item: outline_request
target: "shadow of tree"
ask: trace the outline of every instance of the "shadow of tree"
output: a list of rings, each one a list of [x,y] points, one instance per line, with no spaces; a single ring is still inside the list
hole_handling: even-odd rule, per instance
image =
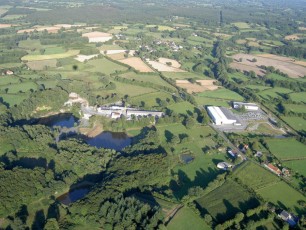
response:
[[[45,215],[43,210],[40,210],[36,212],[33,223],[31,229],[34,230],[40,230],[44,228],[45,222],[46,220]]]

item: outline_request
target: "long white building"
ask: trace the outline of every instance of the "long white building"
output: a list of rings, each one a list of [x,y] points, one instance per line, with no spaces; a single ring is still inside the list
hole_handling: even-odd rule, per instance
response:
[[[208,106],[207,109],[207,111],[209,115],[213,121],[216,125],[226,125],[233,124],[237,122],[236,118],[225,108],[213,106]]]
[[[257,111],[259,108],[257,104],[253,103],[236,102],[233,102],[233,108],[235,109],[239,109],[243,107],[244,106],[247,111]]]

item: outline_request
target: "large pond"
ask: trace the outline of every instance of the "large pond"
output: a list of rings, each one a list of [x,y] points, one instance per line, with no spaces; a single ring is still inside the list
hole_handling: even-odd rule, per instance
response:
[[[66,205],[68,205],[78,200],[83,198],[86,194],[88,194],[90,190],[89,187],[85,187],[87,186],[83,187],[82,187],[71,190],[69,192],[62,195],[57,198],[57,200]]]
[[[86,143],[92,146],[94,146],[98,148],[106,148],[113,149],[119,151],[131,144],[132,139],[126,133],[118,132],[113,132],[105,131],[94,137],[90,138],[82,135],[76,136],[74,137],[79,137],[83,139]],[[73,116],[74,115],[67,113],[63,113],[65,114],[60,114],[52,116],[39,119],[36,123],[46,125],[50,127],[54,127],[56,126],[64,128],[70,128],[74,127],[77,122],[78,124],[78,119]],[[73,136],[74,135],[76,134],[72,132]]]

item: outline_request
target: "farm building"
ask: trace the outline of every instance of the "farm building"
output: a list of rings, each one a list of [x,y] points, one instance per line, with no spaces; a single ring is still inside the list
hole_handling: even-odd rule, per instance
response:
[[[236,123],[237,121],[236,117],[228,110],[226,108],[213,106],[208,106],[207,109],[208,114],[216,125],[227,125]]]
[[[217,164],[217,168],[225,170],[227,170],[227,169],[232,167],[233,165],[230,164],[226,162],[221,162]]]
[[[278,216],[283,220],[287,222],[290,226],[295,226],[298,222],[298,218],[291,213],[287,212],[288,211],[283,210]]]
[[[82,34],[82,37],[86,37],[88,38],[90,43],[105,42],[110,40],[114,37],[111,34],[107,33],[106,33],[95,31],[96,32],[91,32]]]
[[[280,176],[282,172],[281,171],[279,168],[271,164],[264,164],[264,166],[272,172],[278,175],[279,176]]]
[[[259,108],[256,104],[252,103],[236,102],[231,103],[233,104],[233,108],[235,109],[239,109],[243,107],[248,111],[257,111]]]

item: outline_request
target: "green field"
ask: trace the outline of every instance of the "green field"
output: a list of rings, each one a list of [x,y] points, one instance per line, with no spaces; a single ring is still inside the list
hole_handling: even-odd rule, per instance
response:
[[[267,139],[266,141],[271,152],[278,158],[282,160],[286,160],[294,158],[305,157],[306,157],[306,145],[303,144],[292,138],[290,139]]]
[[[48,60],[34,61],[28,62],[26,63],[29,68],[33,70],[43,70],[47,67],[54,67],[52,68],[56,67],[57,61],[56,59],[50,59]]]
[[[306,92],[300,92],[298,93],[291,93],[290,96],[291,100],[298,102],[304,102],[305,104]]]
[[[37,89],[37,85],[35,83],[31,82],[23,82],[23,83],[8,85],[0,87],[2,91],[6,89],[8,89],[8,93],[13,94],[14,94],[21,92],[19,91],[26,92],[32,89],[35,90]]]
[[[174,31],[175,29],[169,26],[161,25],[147,25],[146,28],[153,28],[157,26],[158,26],[158,31]]]
[[[251,209],[256,207],[260,204],[258,200],[253,196],[245,189],[238,184],[231,180],[227,180],[224,184],[206,195],[196,200],[199,206],[206,210],[211,216],[219,222],[223,222],[229,219],[234,217],[236,213],[241,212],[246,212],[246,210]]]
[[[235,92],[232,91],[224,88],[219,89],[214,91],[206,91],[198,94],[198,96],[203,97],[213,98],[224,99],[238,101],[243,101],[244,99],[244,98]]]
[[[294,129],[298,131],[306,131],[306,120],[301,117],[288,117],[282,116],[282,119],[287,123]]]
[[[144,95],[148,93],[156,92],[156,90],[155,89],[143,87],[135,85],[130,84],[126,84],[119,82],[115,82],[116,86],[116,89],[114,90],[110,90],[106,92],[111,93],[116,93],[123,96],[126,95],[130,95],[128,96],[132,97],[140,95]],[[100,92],[98,93],[101,93],[101,89]]]
[[[249,162],[247,162],[235,171],[235,177],[239,179],[242,183],[250,187],[255,190],[265,187],[269,185],[277,182],[281,180],[276,176],[260,166],[256,164]]]
[[[163,72],[163,75],[168,78],[177,79],[187,79],[191,78],[198,79],[211,79],[209,78],[204,77],[206,76],[195,74],[197,73],[187,72]]]
[[[232,73],[228,75],[230,80],[235,81],[239,80],[240,81],[244,82],[249,80],[249,78],[242,73],[238,72],[240,73]]]
[[[204,222],[205,221],[201,218],[190,209],[187,207],[183,207],[178,211],[174,217],[167,226],[167,229],[170,230],[185,230],[189,229],[198,230],[205,230],[212,229]]]
[[[306,159],[302,160],[300,160],[288,161],[284,162],[285,165],[296,172],[304,176],[305,178],[306,176],[306,166],[305,168],[306,163]]]
[[[0,98],[3,98],[4,101],[10,105],[11,108],[12,106],[20,104],[23,100],[28,98],[30,96],[27,94],[0,94]]]
[[[292,188],[287,184],[285,182],[281,181],[281,182],[274,184],[271,185],[257,191],[264,199],[280,206],[286,206],[282,208],[288,209],[289,208],[295,213],[296,213],[300,214],[305,213],[306,209],[298,205],[298,201],[302,200],[306,201],[306,199],[303,195]]]
[[[39,40],[35,40],[27,39],[29,40],[24,40],[20,41],[18,45],[20,48],[29,50],[36,49],[41,49],[45,47],[46,46],[41,45],[40,41]]]
[[[181,114],[187,114],[188,110],[189,111],[193,113],[195,108],[193,105],[186,101],[182,102],[181,102],[173,104],[169,106],[168,105],[168,109],[172,110],[176,113]]]
[[[64,53],[53,54],[47,55],[27,55],[23,57],[22,58],[23,61],[36,61],[52,59],[58,59],[70,57],[79,54],[79,50],[70,50]]]
[[[274,87],[275,88],[265,90],[258,93],[258,95],[262,97],[264,99],[269,100],[273,100],[274,98],[278,98],[285,94],[292,93],[292,90],[286,88]]]
[[[157,74],[137,74],[133,72],[129,72],[118,76],[123,77],[131,80],[134,79],[138,81],[148,82],[163,86],[169,87],[170,88],[175,89],[174,87],[165,81]]]
[[[207,106],[205,105],[221,106],[228,107],[229,105],[227,100],[221,99],[209,98],[197,96],[195,96],[195,98],[196,102],[200,105]]]
[[[292,111],[296,113],[306,113],[306,105],[289,104],[285,104],[285,107],[287,111]],[[306,99],[305,100],[306,102]]]
[[[261,91],[268,89],[271,89],[271,87],[264,86],[260,85],[247,85],[246,88],[253,89],[257,89]]]
[[[249,29],[250,27],[248,23],[242,22],[235,22],[237,23],[232,23],[232,24],[240,29]]]
[[[93,72],[100,72],[108,75],[116,72],[117,71],[123,71],[127,70],[127,67],[117,64],[105,58],[101,58],[103,59],[97,59],[88,61],[86,65],[84,66],[90,67],[88,70],[88,71]]]
[[[0,86],[5,85],[19,83],[20,80],[16,77],[12,76],[1,76],[0,79]]]
[[[42,84],[44,85],[46,89],[51,88],[52,88],[56,87],[57,81],[58,80],[44,80],[40,81],[35,82],[40,85]]]
[[[169,99],[171,104],[173,103],[172,95],[167,93],[161,92],[152,92],[154,93],[149,93],[142,95],[136,96],[131,98],[131,101],[133,104],[140,105],[142,101],[145,102],[145,107],[151,108],[159,106],[157,102],[159,98],[160,99],[164,100]]]

